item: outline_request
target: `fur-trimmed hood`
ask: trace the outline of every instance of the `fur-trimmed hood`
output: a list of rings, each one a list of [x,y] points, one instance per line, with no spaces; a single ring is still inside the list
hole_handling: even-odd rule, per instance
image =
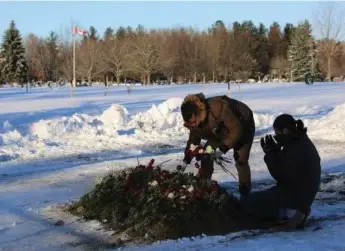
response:
[[[206,99],[203,93],[200,93],[196,94],[191,94],[186,96],[182,104],[182,105],[188,102],[189,102],[196,105],[198,108],[198,112],[196,116],[198,126],[202,121],[203,123],[207,117],[207,108]]]

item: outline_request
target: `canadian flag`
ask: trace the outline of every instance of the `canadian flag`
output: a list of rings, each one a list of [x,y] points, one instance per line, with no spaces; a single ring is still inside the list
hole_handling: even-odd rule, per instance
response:
[[[80,28],[76,27],[73,28],[73,33],[76,34],[83,35],[83,36],[87,34],[87,31],[84,30]]]

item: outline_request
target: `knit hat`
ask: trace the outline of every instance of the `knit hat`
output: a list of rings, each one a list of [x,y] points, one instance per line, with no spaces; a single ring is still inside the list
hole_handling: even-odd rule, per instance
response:
[[[279,129],[277,130],[281,130],[285,128],[291,130],[291,131],[295,131],[296,129],[296,121],[291,115],[287,114],[280,114],[275,120],[273,124],[273,127]]]

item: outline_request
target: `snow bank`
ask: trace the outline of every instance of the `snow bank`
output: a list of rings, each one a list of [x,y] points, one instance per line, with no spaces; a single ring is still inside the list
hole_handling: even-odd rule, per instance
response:
[[[13,128],[12,124],[8,121],[7,120],[3,122],[3,129],[6,131],[12,130]]]
[[[313,115],[318,113],[324,109],[324,107],[318,105],[315,105],[311,106],[303,106],[296,108],[295,112],[294,113],[294,114],[299,115]]]
[[[126,108],[122,106],[117,104],[114,104],[104,111],[100,117],[100,121],[102,121],[105,126],[111,126],[118,125],[123,126],[127,123],[129,119],[128,114],[129,114]]]
[[[66,138],[67,140],[71,140],[74,138],[82,138],[86,140],[89,138],[95,138],[101,136],[117,136],[117,129],[120,129],[124,127],[128,121],[128,111],[122,106],[117,104],[113,104],[98,117],[94,117],[83,114],[75,114],[70,117],[65,117],[49,120],[41,120],[33,124],[32,125],[29,131],[31,136],[35,136],[42,139]]]
[[[271,128],[273,124],[274,120],[277,117],[275,116],[270,114],[266,114],[254,113],[253,115],[255,123],[256,130],[266,129],[267,128]]]
[[[69,154],[76,154],[81,152],[118,151],[121,157],[136,149],[152,151],[152,145],[171,145],[175,146],[184,144],[189,132],[183,125],[183,120],[180,111],[180,106],[184,99],[179,98],[172,98],[160,104],[153,105],[149,110],[130,116],[126,108],[117,104],[113,104],[98,116],[91,116],[84,114],[75,114],[69,117],[63,117],[47,120],[41,120],[29,126],[28,133],[19,131],[8,121],[3,123],[4,133],[0,135],[0,156],[6,156],[5,159],[24,158],[43,156]],[[309,135],[314,138],[345,142],[345,104],[337,107],[327,115],[319,119],[307,119],[303,120],[308,128]],[[265,129],[271,129],[274,120],[278,114],[254,113],[254,118],[257,131]],[[304,107],[299,110],[305,113],[315,112],[317,108],[309,110]]]
[[[55,139],[53,138],[61,139],[65,138],[71,140],[75,138],[85,137],[87,135],[97,135],[103,133],[103,125],[102,121],[87,115],[83,114],[75,114],[70,117],[65,117],[49,120],[40,120],[39,122],[33,123],[29,130],[30,136],[35,136],[42,139]]]
[[[334,110],[327,115],[319,119],[315,120],[309,120],[305,123],[308,128],[308,134],[312,137],[327,140],[345,142],[345,103],[334,108]]]
[[[181,137],[185,138],[187,131],[183,126],[183,121],[179,109],[183,99],[177,98],[172,98],[158,105],[154,105],[147,111],[130,117],[126,108],[117,104],[113,104],[98,116],[91,116],[84,114],[75,114],[69,117],[63,117],[47,120],[41,120],[30,125],[27,134],[14,130],[7,131],[3,134],[0,133],[0,145],[4,145],[0,149],[0,156],[5,155],[11,157],[17,153],[23,158],[42,156],[47,156],[57,154],[73,154],[82,152],[119,151],[119,155],[126,155],[136,149],[142,150],[158,144],[175,145],[181,140]]]
[[[144,131],[161,130],[165,130],[174,128],[183,130],[183,120],[180,111],[180,107],[183,101],[183,98],[171,98],[161,104],[157,105],[153,105],[149,110],[145,112],[141,112],[133,116],[132,120],[130,124],[136,128],[140,129]]]

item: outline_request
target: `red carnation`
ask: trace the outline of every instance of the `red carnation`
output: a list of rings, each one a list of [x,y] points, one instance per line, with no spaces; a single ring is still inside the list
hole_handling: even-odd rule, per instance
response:
[[[147,169],[153,169],[153,165],[155,160],[153,159],[151,159],[147,167]]]

